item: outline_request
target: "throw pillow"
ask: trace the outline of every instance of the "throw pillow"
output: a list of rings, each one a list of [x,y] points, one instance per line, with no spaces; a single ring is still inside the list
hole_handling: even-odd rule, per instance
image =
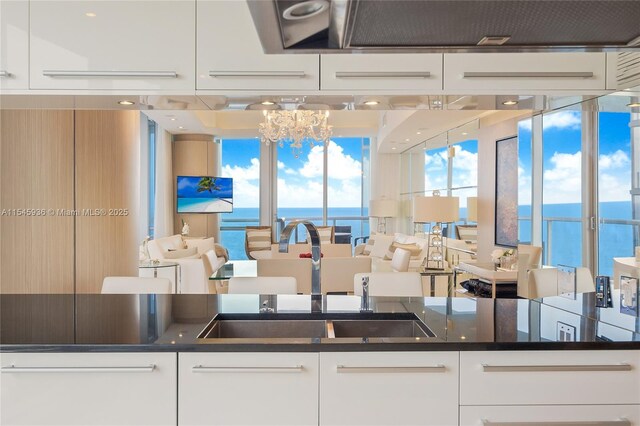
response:
[[[196,248],[198,254],[202,255],[210,250],[214,250],[215,242],[213,236],[208,238],[195,238],[186,240],[187,246],[184,248]]]
[[[192,247],[187,249],[181,249],[169,251],[165,251],[162,256],[166,259],[170,259],[193,258],[197,258],[198,256],[196,247]]]
[[[400,248],[409,251],[412,257],[416,256],[420,254],[422,250],[422,248],[416,244],[404,244],[396,242],[393,242],[385,256],[385,260],[391,260],[396,249]]]
[[[371,257],[384,258],[389,248],[393,242],[394,238],[393,236],[381,235],[376,235],[374,244],[370,254]]]
[[[271,229],[266,229],[262,230],[256,229],[247,229],[246,234],[248,248],[250,252],[254,251],[263,250],[271,250]]]

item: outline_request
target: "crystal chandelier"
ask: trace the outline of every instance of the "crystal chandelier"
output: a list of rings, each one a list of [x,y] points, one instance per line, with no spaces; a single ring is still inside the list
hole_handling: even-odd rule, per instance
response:
[[[261,135],[261,141],[268,145],[271,143],[278,143],[280,147],[284,147],[285,141],[291,147],[296,158],[298,157],[302,147],[303,142],[307,141],[312,149],[316,141],[322,141],[326,146],[332,134],[332,126],[327,124],[329,113],[328,111],[309,111],[305,110],[283,111],[275,110],[277,111],[264,111],[264,122],[259,125],[259,131]]]

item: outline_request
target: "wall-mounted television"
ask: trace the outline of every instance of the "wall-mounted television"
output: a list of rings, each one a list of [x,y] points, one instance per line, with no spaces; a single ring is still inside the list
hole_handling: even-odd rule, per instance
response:
[[[177,196],[177,213],[228,213],[233,211],[233,179],[231,178],[204,176],[178,176],[176,188]]]

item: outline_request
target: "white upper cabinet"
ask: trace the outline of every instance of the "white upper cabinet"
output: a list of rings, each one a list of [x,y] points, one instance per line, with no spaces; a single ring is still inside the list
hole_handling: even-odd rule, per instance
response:
[[[373,91],[390,90],[434,93],[442,91],[442,54],[327,54],[321,56],[321,90],[362,90]]]
[[[444,88],[446,92],[459,93],[477,93],[492,94],[497,91],[518,92],[524,90],[604,90],[606,81],[606,53],[482,53],[460,54],[444,54]]]
[[[25,1],[3,1],[0,4],[0,89],[28,89],[28,68],[29,60],[28,56],[29,48],[29,4]]]
[[[162,90],[194,90],[195,38],[195,0],[178,0],[86,1],[30,1],[30,63],[31,89]]]
[[[264,53],[246,1],[228,0],[199,0],[197,4],[197,90],[297,90],[317,91],[319,87],[319,54],[288,54],[268,55]]]

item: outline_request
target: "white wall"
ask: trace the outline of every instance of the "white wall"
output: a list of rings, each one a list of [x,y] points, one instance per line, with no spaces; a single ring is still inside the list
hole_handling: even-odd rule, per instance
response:
[[[401,166],[401,156],[397,154],[382,154],[378,153],[377,139],[372,138],[370,147],[371,165],[371,190],[370,195],[371,199],[386,198],[399,200],[399,196],[402,187]],[[400,227],[397,219],[387,219],[386,226],[386,234],[392,234],[399,231]],[[374,232],[377,228],[377,219],[370,219],[370,229]]]

